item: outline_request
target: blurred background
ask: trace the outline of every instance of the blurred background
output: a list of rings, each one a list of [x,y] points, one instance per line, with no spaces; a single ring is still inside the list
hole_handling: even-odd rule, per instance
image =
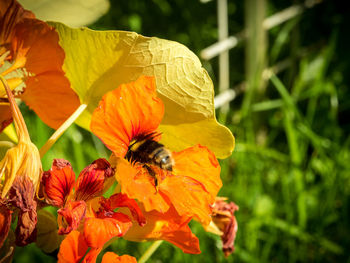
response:
[[[155,36],[180,42],[197,54],[213,80],[217,95],[215,99],[219,121],[230,128],[236,139],[236,148],[231,157],[221,161],[223,186],[220,195],[228,197],[241,208],[236,214],[239,226],[233,254],[227,258],[222,255],[220,237],[207,233],[196,223],[191,224],[193,231],[199,237],[202,255],[185,255],[179,249],[164,242],[148,262],[350,262],[350,93],[349,89],[350,45],[350,13],[345,1],[239,0],[141,0],[111,1],[86,7],[83,1],[65,1],[69,6],[80,5],[77,10],[98,10],[99,14],[86,14],[94,19],[71,25],[89,24],[90,28],[101,30],[112,29],[135,31],[146,36]],[[50,167],[53,158],[65,158],[71,162],[77,173],[98,156],[108,158],[108,152],[99,140],[88,132],[73,125],[45,157],[43,163],[45,171]],[[38,147],[42,146],[53,132],[22,104],[22,109],[33,141]],[[50,255],[45,255],[34,244],[16,250],[14,262],[55,262],[55,258]],[[120,241],[107,248],[121,254],[128,253],[139,258],[152,243],[136,243]]]

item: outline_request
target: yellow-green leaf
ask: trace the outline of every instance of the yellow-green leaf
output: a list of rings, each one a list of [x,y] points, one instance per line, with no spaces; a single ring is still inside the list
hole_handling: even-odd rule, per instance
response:
[[[18,139],[15,128],[14,127],[13,123],[9,125],[0,133],[0,141],[10,141],[14,143],[18,143]]]
[[[48,211],[42,209],[38,211],[37,234],[37,236],[36,245],[42,250],[46,253],[50,253],[54,251],[54,250],[58,248],[64,236],[58,235],[58,228],[56,219],[54,215]]]
[[[155,76],[158,94],[165,104],[165,115],[160,128],[163,133],[162,142],[172,150],[180,150],[199,143],[208,147],[220,158],[224,158],[230,155],[234,147],[234,139],[231,132],[225,127],[217,123],[215,118],[214,101],[214,91],[213,84],[208,74],[201,64],[197,56],[184,46],[176,42],[156,38],[145,37],[133,32],[117,31],[95,31],[85,28],[73,29],[59,23],[52,23],[61,37],[59,42],[66,54],[63,69],[71,83],[71,87],[79,96],[81,103],[89,105],[77,122],[81,126],[89,129],[91,115],[103,95],[107,92],[116,88],[121,84],[135,81],[140,75]]]

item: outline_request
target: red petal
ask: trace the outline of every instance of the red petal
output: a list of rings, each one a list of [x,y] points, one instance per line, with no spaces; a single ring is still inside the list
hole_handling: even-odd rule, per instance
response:
[[[101,159],[96,160],[91,164],[85,168],[80,174],[77,180],[77,185],[75,193],[75,200],[82,200],[86,201],[91,199],[99,195],[103,192],[105,180],[112,176],[113,176],[114,172],[107,160],[101,158]]]
[[[129,209],[133,217],[138,223],[139,225],[143,226],[146,222],[145,218],[142,213],[142,212],[137,203],[135,200],[131,199],[126,195],[122,194],[118,193],[120,194],[115,194],[110,197],[110,198],[106,199],[102,199],[101,204],[101,205],[104,209],[108,211],[108,210],[111,211],[119,207],[125,207]]]
[[[2,205],[0,205],[0,249],[7,237],[11,224],[11,217],[12,211],[7,208],[6,206]]]
[[[91,122],[91,129],[94,134],[98,136],[111,151],[118,157],[124,157],[128,149],[130,142],[136,137],[149,134],[156,131],[164,115],[164,106],[162,102],[156,95],[155,81],[153,77],[142,76],[134,82],[121,85],[116,89],[104,95],[98,107],[94,111]]]
[[[76,230],[79,226],[80,222],[84,219],[86,212],[86,203],[83,201],[68,201],[64,208],[62,208],[57,211],[59,215],[58,219],[60,227],[58,233],[61,234],[67,234],[71,232],[72,230]]]
[[[133,256],[125,255],[119,256],[116,254],[112,252],[107,252],[103,255],[102,262],[100,263],[137,263],[137,262],[136,258],[132,257]]]
[[[112,219],[111,217],[99,218],[86,218],[84,225],[84,236],[86,240],[88,245],[93,248],[101,248],[109,240],[114,237],[120,237],[124,235],[127,230],[131,227],[132,223],[128,216],[120,213],[114,213]]]
[[[47,202],[55,206],[62,207],[64,204],[66,199],[73,187],[75,182],[75,175],[72,168],[70,163],[63,159],[54,159],[53,164],[50,170],[44,173],[42,179],[42,184],[44,188],[44,192]]]
[[[80,261],[84,256],[88,248],[88,245],[87,245],[83,235],[79,232],[77,231],[73,231],[68,235],[67,235],[65,239],[62,241],[58,255],[58,263],[75,263],[80,262]]]
[[[0,44],[2,45],[10,43],[15,31],[15,26],[19,23],[23,22],[24,19],[29,18],[33,18],[35,17],[33,13],[29,11],[22,8],[20,4],[13,0],[2,0],[0,3]]]

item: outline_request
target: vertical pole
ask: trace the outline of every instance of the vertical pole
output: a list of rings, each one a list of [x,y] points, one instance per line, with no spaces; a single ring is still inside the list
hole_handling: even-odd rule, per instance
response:
[[[242,117],[246,124],[248,141],[253,143],[255,140],[253,122],[250,113],[251,106],[256,97],[257,93],[262,94],[264,90],[264,85],[262,75],[263,70],[266,65],[266,51],[267,43],[266,32],[263,26],[263,22],[265,18],[266,10],[266,4],[267,0],[245,0],[245,25],[247,37],[245,65],[246,79],[247,86],[245,95],[242,106]]]
[[[227,0],[217,0],[218,18],[218,35],[219,41],[221,41],[227,39],[228,35],[228,17],[227,4]],[[219,56],[219,88],[220,94],[229,88],[229,51],[223,51]],[[222,112],[224,116],[226,115],[229,109],[229,103],[225,103],[222,107]]]

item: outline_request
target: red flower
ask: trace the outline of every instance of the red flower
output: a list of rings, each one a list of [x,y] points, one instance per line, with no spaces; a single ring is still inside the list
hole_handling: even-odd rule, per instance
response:
[[[140,77],[137,81],[119,86],[118,88],[106,94],[93,114],[91,124],[91,131],[98,136],[113,153],[112,164],[116,166],[116,178],[120,184],[122,193],[127,194],[129,198],[135,199],[143,204],[146,212],[154,210],[164,214],[173,206],[180,217],[190,218],[194,217],[205,225],[211,221],[211,207],[222,184],[220,177],[220,166],[213,153],[205,147],[198,145],[179,152],[174,152],[163,155],[167,158],[172,158],[172,164],[165,168],[153,161],[145,161],[147,149],[139,150],[145,147],[144,141],[152,141],[153,145],[163,146],[155,143],[161,138],[157,129],[163,117],[164,109],[162,101],[157,97],[154,77]],[[138,150],[142,158],[130,157]]]
[[[116,194],[107,199],[101,196],[113,178],[113,170],[105,159],[98,159],[88,166],[80,173],[76,182],[72,179],[76,177],[69,162],[64,160],[54,160],[52,168],[48,171],[44,173],[42,181],[44,195],[48,203],[61,207],[58,211],[59,234],[68,234],[64,241],[62,242],[59,253],[59,262],[79,262],[85,255],[84,262],[94,262],[105,244],[113,238],[123,236],[131,226],[133,217],[140,225],[145,224],[145,220],[140,209],[134,200],[131,200],[122,194]],[[131,217],[118,211],[116,213],[114,210],[121,207],[127,207],[132,215]],[[75,185],[75,191],[73,191],[73,185]],[[85,252],[90,248],[89,253]]]

